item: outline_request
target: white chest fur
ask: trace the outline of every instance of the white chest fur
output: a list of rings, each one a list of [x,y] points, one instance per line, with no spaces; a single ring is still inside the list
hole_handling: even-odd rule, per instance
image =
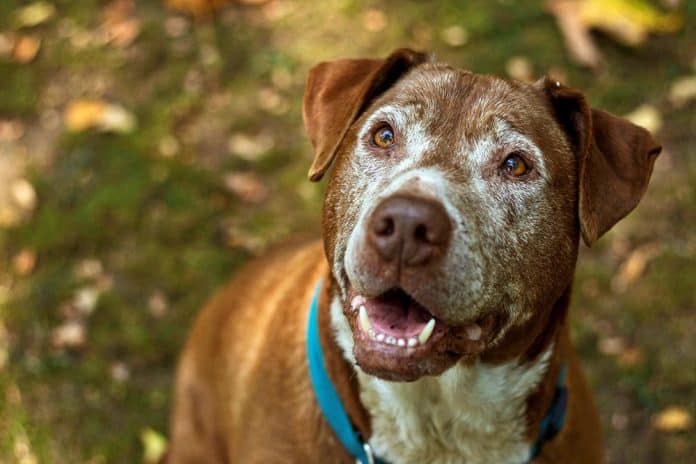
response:
[[[552,346],[533,363],[520,365],[515,361],[495,366],[479,363],[467,366],[457,365],[437,377],[426,377],[410,383],[388,382],[366,374],[356,367],[361,388],[361,400],[371,416],[373,433],[369,443],[377,455],[393,464],[410,463],[465,463],[469,464],[490,463],[524,463],[529,459],[530,444],[525,437],[526,421],[525,417],[526,399],[538,384],[546,369]],[[352,335],[338,303],[333,301],[331,315],[338,342],[347,358],[354,364],[352,353]]]

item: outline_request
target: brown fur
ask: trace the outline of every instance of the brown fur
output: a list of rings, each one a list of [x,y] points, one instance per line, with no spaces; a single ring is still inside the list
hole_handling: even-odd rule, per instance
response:
[[[350,206],[365,199],[352,163],[359,130],[373,110],[387,103],[421,101],[423,96],[440,95],[427,87],[445,73],[458,76],[455,94],[445,95],[440,102],[441,118],[429,129],[439,143],[419,161],[427,166],[445,167],[461,183],[467,183],[465,168],[450,160],[460,133],[469,136],[490,126],[476,122],[504,113],[514,128],[531,138],[544,154],[545,168],[551,181],[549,206],[554,225],[526,256],[512,256],[499,272],[508,279],[520,279],[526,305],[502,318],[496,327],[499,337],[478,347],[479,351],[446,362],[499,364],[517,359],[522,364],[535,360],[553,343],[553,352],[547,369],[535,391],[527,398],[526,437],[531,443],[550,404],[561,363],[568,365],[567,383],[569,402],[565,424],[558,437],[544,445],[536,463],[600,463],[602,454],[599,419],[569,336],[568,307],[580,234],[589,245],[635,206],[644,192],[659,147],[646,131],[607,113],[589,107],[579,92],[546,80],[531,86],[455,71],[443,66],[424,64],[425,55],[401,49],[385,60],[346,60],[322,64],[311,71],[305,98],[304,120],[317,154],[309,178],[320,179],[334,162],[324,210],[323,243],[287,245],[248,265],[232,282],[209,302],[194,325],[179,365],[171,424],[171,446],[167,457],[169,464],[208,463],[353,462],[322,418],[310,384],[305,353],[307,314],[316,283],[323,281],[319,307],[319,326],[327,369],[353,423],[365,438],[372,435],[370,414],[362,404],[356,370],[336,343],[329,314],[330,299],[345,295],[344,238],[358,223],[358,211]],[[412,277],[409,290],[428,299],[439,280],[455,278],[439,268]],[[468,318],[453,307],[446,317],[455,324]],[[474,214],[466,219],[474,221],[487,217],[472,202]],[[518,217],[511,211],[507,227],[515,227]],[[401,155],[397,146],[389,159],[397,161]],[[489,175],[493,177],[497,162],[491,162]],[[464,113],[463,106],[482,114]],[[492,97],[491,105],[476,103]]]

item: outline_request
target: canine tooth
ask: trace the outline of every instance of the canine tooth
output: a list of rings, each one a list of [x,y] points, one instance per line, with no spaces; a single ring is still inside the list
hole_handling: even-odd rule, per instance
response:
[[[419,340],[421,344],[425,344],[427,342],[431,335],[434,329],[435,325],[435,319],[431,318],[422,330],[418,337],[418,341]]]
[[[396,340],[395,337],[391,336],[387,336],[385,341],[386,341],[387,344],[392,344],[392,345],[396,344]]]
[[[397,341],[398,346],[402,347],[406,346],[406,342],[405,339],[401,338],[400,337]]]
[[[469,339],[476,341],[480,339],[482,333],[482,329],[481,328],[478,324],[474,323],[467,325],[465,328],[466,333]]]
[[[351,306],[353,310],[357,309],[365,303],[365,298],[361,295],[356,295],[351,301]]]
[[[380,342],[383,342],[385,339],[385,335],[382,333],[378,333],[376,336],[376,340]]]
[[[418,341],[415,337],[410,337],[412,338],[409,338],[407,343],[409,347],[413,347],[417,345]]]
[[[369,334],[372,330],[372,328],[366,309],[364,305],[361,305],[359,311],[359,318],[358,316],[360,326],[363,331]]]

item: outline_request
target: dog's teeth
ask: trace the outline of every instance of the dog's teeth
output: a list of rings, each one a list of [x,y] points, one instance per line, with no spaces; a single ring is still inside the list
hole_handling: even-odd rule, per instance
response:
[[[427,342],[431,335],[434,329],[435,325],[435,319],[431,318],[422,330],[418,337],[418,339],[421,344],[425,344]]]
[[[366,309],[363,304],[359,309],[359,318],[358,316],[360,326],[363,331],[368,334],[372,333],[372,328]]]
[[[378,333],[376,336],[376,340],[380,342],[383,342],[385,339],[385,335],[382,333]]]
[[[470,340],[476,341],[480,339],[482,333],[482,329],[481,328],[478,324],[474,323],[473,323],[466,326],[465,329],[467,335]]]
[[[391,336],[387,336],[385,341],[386,341],[387,344],[391,344],[392,345],[396,344],[396,340],[395,337]]]
[[[360,306],[364,305],[365,301],[366,301],[364,297],[361,295],[356,295],[351,301],[351,308],[354,310],[358,309]]]
[[[409,347],[413,347],[417,345],[418,341],[415,337],[410,337],[412,338],[409,338],[407,343]]]
[[[405,339],[401,338],[400,337],[397,341],[398,346],[402,347],[406,346],[406,342]]]

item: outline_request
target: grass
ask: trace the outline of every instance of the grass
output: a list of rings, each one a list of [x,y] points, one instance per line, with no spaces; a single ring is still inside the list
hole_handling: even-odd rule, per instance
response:
[[[647,101],[663,112],[664,127],[659,136],[666,148],[646,198],[635,213],[591,249],[582,249],[573,303],[574,333],[602,414],[610,462],[686,462],[696,451],[695,432],[663,433],[651,426],[652,415],[672,404],[696,415],[696,384],[694,331],[696,324],[694,245],[696,162],[688,156],[695,140],[696,116],[691,108],[674,108],[665,97],[674,78],[694,73],[696,7],[685,1],[686,29],[673,35],[653,38],[636,50],[623,47],[600,35],[596,37],[607,63],[598,75],[571,64],[555,25],[539,1],[401,2],[277,2],[278,10],[233,5],[211,21],[192,21],[164,9],[158,2],[138,2],[137,14],[142,30],[133,44],[123,48],[97,41],[103,2],[58,1],[56,18],[29,31],[42,37],[42,48],[35,62],[20,65],[0,56],[0,118],[20,120],[26,133],[19,141],[0,142],[0,153],[29,152],[27,174],[37,193],[38,207],[22,224],[0,230],[0,324],[0,351],[7,344],[10,362],[0,369],[0,462],[20,462],[29,455],[45,463],[140,462],[143,453],[139,435],[147,427],[165,433],[175,361],[193,316],[212,290],[221,285],[246,259],[294,232],[318,231],[322,187],[304,181],[311,153],[301,127],[301,96],[307,69],[318,61],[346,56],[382,55],[401,45],[432,50],[444,61],[480,72],[503,74],[509,58],[524,55],[537,74],[562,73],[567,81],[585,90],[591,103],[622,115]],[[137,116],[137,130],[127,134],[71,133],[48,123],[71,99],[95,95],[121,104]],[[620,292],[611,283],[624,262],[639,247],[658,241],[662,248],[639,277]],[[228,151],[231,134],[270,134],[272,145],[260,159],[236,156]],[[225,187],[227,174],[251,171],[267,193],[254,201]],[[76,319],[86,326],[86,342],[73,348],[57,347],[52,339],[55,328]],[[461,24],[469,35],[463,47],[449,47],[440,36],[444,28]],[[23,249],[35,252],[39,259],[31,272],[19,272],[13,260]],[[12,1],[0,5],[0,32],[14,31],[9,14],[23,3]],[[382,30],[373,33],[365,25],[368,8],[380,8],[386,20]],[[75,295],[97,293],[95,307],[81,310]],[[621,340],[623,352],[606,354],[606,339]],[[166,21],[174,18],[184,25],[181,33],[167,33]],[[161,148],[174,140],[173,157]],[[78,32],[92,38],[76,46]],[[639,354],[626,362],[626,351]]]

